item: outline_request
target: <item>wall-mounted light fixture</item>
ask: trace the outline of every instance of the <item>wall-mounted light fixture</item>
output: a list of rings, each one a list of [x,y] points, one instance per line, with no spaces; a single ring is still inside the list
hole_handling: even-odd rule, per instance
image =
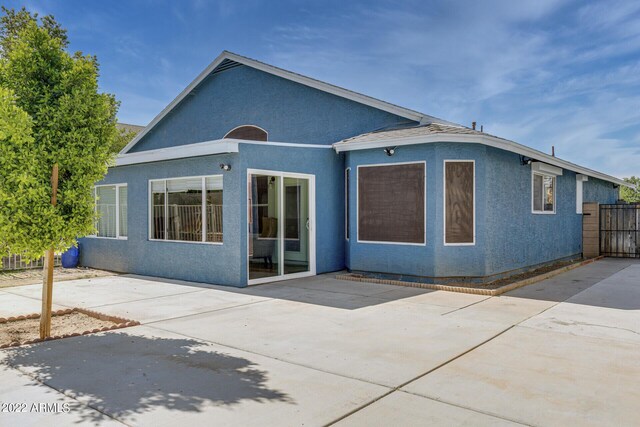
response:
[[[521,165],[530,165],[534,160],[528,157],[521,155],[520,157],[520,161]]]
[[[393,156],[395,153],[395,149],[398,147],[388,147],[384,149],[385,154],[388,156]]]
[[[226,164],[222,163],[221,162],[220,167],[223,171],[227,172],[231,170],[231,166],[230,164]]]

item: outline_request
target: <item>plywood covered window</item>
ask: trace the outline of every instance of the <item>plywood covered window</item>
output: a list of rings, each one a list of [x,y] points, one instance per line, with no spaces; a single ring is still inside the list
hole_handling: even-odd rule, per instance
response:
[[[263,129],[259,127],[252,125],[243,125],[235,128],[228,132],[224,137],[230,139],[250,140],[259,141],[268,141],[268,136],[267,132]]]
[[[445,160],[444,165],[444,217],[445,221],[444,228],[444,241],[446,245],[475,245],[475,161],[453,160]]]
[[[425,245],[425,162],[405,163],[359,166],[357,178],[358,196],[358,242],[409,244]]]

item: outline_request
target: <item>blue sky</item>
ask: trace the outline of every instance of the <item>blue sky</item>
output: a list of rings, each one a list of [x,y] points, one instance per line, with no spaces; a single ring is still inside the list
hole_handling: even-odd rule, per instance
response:
[[[97,55],[101,66],[101,87],[121,100],[120,121],[145,125],[224,49],[465,125],[477,121],[488,132],[549,152],[554,144],[557,156],[618,176],[640,175],[640,4],[639,0],[598,2],[570,1],[373,1],[206,1],[202,0],[144,1],[47,1],[17,2],[3,1],[9,7],[27,6],[30,10],[53,15],[69,32],[71,49]]]

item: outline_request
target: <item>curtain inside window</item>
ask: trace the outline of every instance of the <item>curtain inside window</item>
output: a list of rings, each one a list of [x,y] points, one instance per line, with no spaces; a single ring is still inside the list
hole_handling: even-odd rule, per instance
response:
[[[104,237],[117,237],[116,232],[116,186],[102,186],[100,187],[96,187],[96,209],[98,214],[97,229],[97,236]]]

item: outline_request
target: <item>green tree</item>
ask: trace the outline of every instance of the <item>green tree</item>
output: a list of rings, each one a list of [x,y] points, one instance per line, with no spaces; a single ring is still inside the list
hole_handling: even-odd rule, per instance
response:
[[[2,94],[3,110],[11,114],[1,123],[6,129],[6,135],[0,137],[2,145],[2,171],[0,177],[0,237],[2,254],[19,252],[33,258],[67,249],[75,244],[75,238],[94,232],[95,215],[92,189],[95,182],[103,178],[113,157],[112,149],[117,143],[120,134],[116,128],[117,103],[113,95],[98,92],[98,64],[95,56],[86,56],[79,52],[71,55],[66,50],[68,43],[65,30],[49,15],[41,19],[24,9],[16,11],[3,8],[3,15],[0,19],[0,86],[3,90]],[[57,205],[52,205],[52,171],[58,167]],[[43,319],[47,316],[43,302]]]
[[[31,222],[29,212],[33,195],[33,190],[36,185],[35,173],[29,160],[34,146],[34,141],[32,135],[32,121],[28,114],[16,105],[14,93],[10,90],[0,86],[0,254],[6,255],[14,248],[25,247],[22,243],[29,240]],[[23,165],[16,169],[15,165]],[[42,254],[40,250],[38,257]]]
[[[636,186],[635,190],[621,185],[620,192],[620,198],[625,201],[629,203],[640,203],[640,177],[633,176],[628,178],[624,178],[624,182],[625,181]]]

